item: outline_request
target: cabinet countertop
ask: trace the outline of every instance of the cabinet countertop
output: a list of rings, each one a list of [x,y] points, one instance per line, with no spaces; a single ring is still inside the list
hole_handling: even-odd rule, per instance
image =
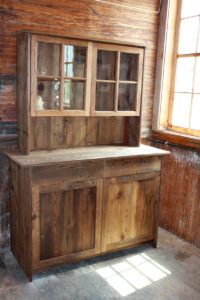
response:
[[[127,158],[132,157],[137,157],[160,156],[170,154],[170,152],[156,148],[145,145],[141,145],[140,147],[120,146],[102,146],[80,147],[54,150],[36,151],[31,152],[30,155],[22,155],[19,153],[6,153],[9,158],[14,161],[21,166],[26,167],[41,165],[46,165],[59,163],[90,160],[107,159]]]

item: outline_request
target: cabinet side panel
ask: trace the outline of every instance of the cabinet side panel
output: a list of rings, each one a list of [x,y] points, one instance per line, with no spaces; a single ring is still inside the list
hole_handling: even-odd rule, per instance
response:
[[[142,180],[137,182],[138,188],[136,195],[136,212],[137,212],[135,220],[135,230],[137,234],[137,235],[144,236],[152,236],[154,235],[155,213],[155,205],[157,201],[157,192],[156,194],[157,186],[157,178],[153,178],[153,179],[146,180]]]
[[[22,253],[24,264],[24,270],[27,276],[30,277],[32,272],[32,223],[31,219],[32,211],[32,204],[31,183],[31,178],[30,174],[31,174],[30,168],[20,168],[20,203],[19,205],[22,212],[22,219],[21,223],[22,239],[22,243],[24,244]]]
[[[10,176],[10,207],[11,229],[11,249],[25,273],[29,276],[31,275],[31,235],[31,206],[30,183],[30,170],[21,168],[18,165],[11,161],[10,163],[11,167]]]
[[[159,215],[160,199],[161,182],[161,176],[157,176],[155,179],[155,185],[154,196],[155,194],[154,203],[155,214],[154,231],[154,247],[157,247],[158,232],[159,220]]]
[[[29,138],[30,116],[30,37],[27,33],[19,37],[17,43],[17,102],[18,124],[18,143],[20,150],[23,154],[29,154]]]
[[[124,144],[125,126],[125,118],[121,117],[31,117],[31,125],[30,146],[31,150],[36,150],[40,149],[42,150],[49,149],[62,148],[74,146],[104,145],[120,145]]]
[[[13,253],[19,262],[19,250],[20,246],[19,241],[19,222],[20,218],[19,211],[19,200],[20,196],[19,191],[19,166],[12,161],[10,161],[10,224],[11,244],[11,249]]]

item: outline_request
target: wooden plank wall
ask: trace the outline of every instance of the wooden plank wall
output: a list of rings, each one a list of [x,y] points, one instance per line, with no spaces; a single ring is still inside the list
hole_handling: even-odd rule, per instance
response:
[[[148,12],[148,10],[152,11],[157,12],[159,11],[159,7],[160,1],[144,0],[139,1],[137,0],[107,0],[111,3],[114,3],[120,5],[128,6],[140,9],[147,10]]]

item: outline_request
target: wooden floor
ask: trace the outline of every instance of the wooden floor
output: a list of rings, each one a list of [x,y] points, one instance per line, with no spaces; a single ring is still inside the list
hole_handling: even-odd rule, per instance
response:
[[[77,263],[56,268],[50,271],[34,276],[32,283],[29,283],[10,251],[8,249],[0,251],[0,300],[25,299],[29,300],[42,299],[62,300],[66,299],[75,300],[84,299],[88,300],[109,299],[145,299],[162,300],[175,299],[186,300],[200,300],[200,251],[182,240],[162,229],[159,229],[159,244],[157,250],[148,246],[144,246],[94,258]]]

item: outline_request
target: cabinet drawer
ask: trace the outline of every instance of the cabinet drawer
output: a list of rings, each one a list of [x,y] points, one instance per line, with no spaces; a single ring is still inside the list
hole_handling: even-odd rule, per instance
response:
[[[156,172],[161,170],[161,158],[157,157],[136,158],[135,157],[133,158],[127,158],[113,159],[105,161],[104,172],[104,177],[112,177],[123,176],[142,173],[151,172]]]
[[[32,181],[33,185],[49,184],[63,181],[68,182],[72,182],[82,180],[92,179],[103,178],[103,161],[98,160],[100,161],[83,161],[75,162],[64,164],[60,164],[41,166],[33,167],[31,172],[32,176]]]

